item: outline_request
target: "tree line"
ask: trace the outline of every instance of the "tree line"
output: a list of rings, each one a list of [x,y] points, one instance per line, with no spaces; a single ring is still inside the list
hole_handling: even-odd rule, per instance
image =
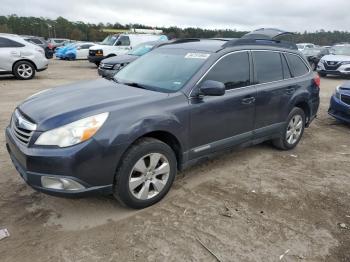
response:
[[[0,33],[12,33],[16,34],[41,36],[47,38],[53,37],[62,38],[67,38],[75,40],[90,41],[100,41],[108,35],[108,32],[102,31],[105,29],[116,29],[127,30],[132,28],[153,29],[152,27],[140,24],[131,24],[123,25],[119,23],[98,23],[100,24],[85,23],[80,21],[74,22],[61,17],[54,19],[50,19],[42,17],[25,17],[13,15],[7,16],[0,16]],[[181,28],[173,26],[171,27],[159,27],[170,39],[175,38],[239,38],[248,32],[239,31],[232,29],[218,29],[214,30],[197,28]],[[310,32],[296,33],[295,35],[287,37],[286,40],[290,40],[297,43],[302,42],[309,42],[321,45],[331,45],[342,42],[350,42],[350,32],[344,31],[327,31],[321,30],[314,32]]]

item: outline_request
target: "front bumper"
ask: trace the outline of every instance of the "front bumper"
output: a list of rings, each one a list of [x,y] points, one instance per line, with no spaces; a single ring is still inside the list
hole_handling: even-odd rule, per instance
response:
[[[337,119],[344,122],[349,123],[350,123],[350,105],[345,104],[333,95],[331,98],[330,102],[330,106],[328,112],[328,114]]]
[[[89,55],[88,57],[88,61],[92,63],[99,63],[104,59],[106,58],[103,56],[93,56]]]
[[[109,155],[103,155],[104,149],[100,147],[96,141],[92,140],[67,148],[38,148],[28,147],[19,142],[12,135],[9,126],[6,130],[6,146],[12,161],[17,170],[28,185],[39,191],[52,195],[68,197],[78,197],[96,194],[111,194],[112,192],[114,175],[116,167]],[[42,187],[41,176],[46,176],[62,178],[68,178],[73,180],[84,186],[84,189],[78,190],[61,190]]]
[[[103,77],[108,79],[112,79],[114,76],[119,70],[113,70],[103,69],[99,67],[98,70],[98,74]]]
[[[322,74],[339,75],[350,75],[350,65],[343,65],[337,66],[333,69],[335,70],[329,70],[329,67],[328,69],[320,62],[317,67],[317,72]]]

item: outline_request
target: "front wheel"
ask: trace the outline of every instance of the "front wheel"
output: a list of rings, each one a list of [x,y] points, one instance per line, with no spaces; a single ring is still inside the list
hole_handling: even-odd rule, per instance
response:
[[[177,169],[177,161],[173,150],[166,144],[156,139],[150,138],[144,138],[135,143],[126,153],[121,162],[121,164],[116,173],[114,188],[114,196],[119,202],[129,207],[139,209],[150,206],[161,200],[168,192],[174,180]]]
[[[296,107],[294,107],[292,111],[290,113],[287,119],[286,124],[284,128],[280,138],[273,140],[273,145],[279,149],[285,150],[289,150],[295,148],[299,142],[303,134],[305,126],[305,115],[304,111],[300,108]]]
[[[328,75],[325,73],[319,73],[321,72],[317,73],[322,77],[326,77]]]
[[[27,80],[32,79],[35,75],[35,68],[33,64],[27,61],[20,61],[16,63],[13,68],[13,73],[17,79],[23,80]]]

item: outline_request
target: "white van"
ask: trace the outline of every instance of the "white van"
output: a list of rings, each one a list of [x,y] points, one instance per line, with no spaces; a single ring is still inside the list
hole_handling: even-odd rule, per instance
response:
[[[142,43],[151,41],[168,40],[168,39],[165,35],[145,34],[117,34],[115,35],[109,35],[102,41],[100,45],[96,45],[91,47],[90,46],[88,59],[91,63],[95,63],[97,66],[104,59],[110,57],[125,54],[131,50],[135,46]]]

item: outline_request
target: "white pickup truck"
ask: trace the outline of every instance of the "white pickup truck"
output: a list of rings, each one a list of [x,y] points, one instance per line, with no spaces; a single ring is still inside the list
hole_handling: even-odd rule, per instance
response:
[[[89,62],[94,63],[97,65],[104,59],[110,57],[125,54],[131,50],[135,46],[142,43],[152,41],[167,40],[167,37],[165,35],[145,34],[117,34],[113,35],[109,35],[102,41],[100,45],[92,46],[89,50],[89,54],[88,58]]]

